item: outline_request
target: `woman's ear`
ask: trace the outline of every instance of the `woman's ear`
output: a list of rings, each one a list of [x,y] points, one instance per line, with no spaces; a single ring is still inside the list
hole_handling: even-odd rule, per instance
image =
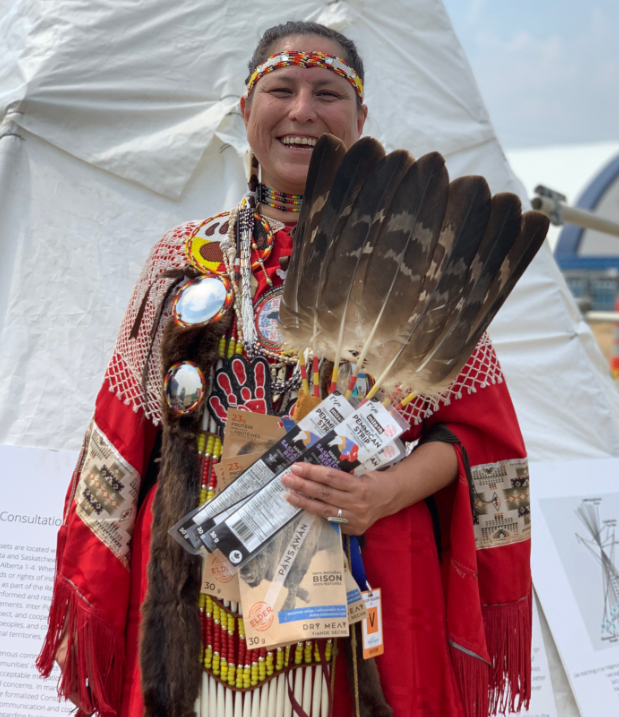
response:
[[[365,105],[361,105],[358,112],[357,121],[357,125],[358,135],[361,136],[363,131],[364,125],[367,118],[368,111],[368,107]]]
[[[240,97],[240,107],[242,116],[243,116],[244,121],[246,129],[249,121],[250,111],[250,104],[249,99],[246,94]]]

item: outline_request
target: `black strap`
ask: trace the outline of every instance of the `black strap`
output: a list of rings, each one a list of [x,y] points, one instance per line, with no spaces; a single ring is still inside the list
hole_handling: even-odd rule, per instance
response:
[[[434,442],[442,442],[459,446],[461,453],[468,484],[472,515],[474,521],[476,516],[475,505],[475,491],[467,452],[464,446],[458,437],[443,423],[438,423],[433,425],[422,435],[418,445]],[[441,531],[437,504],[434,496],[429,496],[425,501],[432,518],[434,534],[440,562],[442,552]]]
[[[161,427],[157,433],[153,447],[149,458],[149,462],[145,473],[140,485],[137,508],[139,510],[146,497],[152,488],[157,483],[160,468],[161,454],[162,432]]]

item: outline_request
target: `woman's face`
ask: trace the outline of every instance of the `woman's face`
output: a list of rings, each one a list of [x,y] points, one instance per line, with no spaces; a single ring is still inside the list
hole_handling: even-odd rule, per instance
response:
[[[348,148],[360,137],[367,113],[366,106],[359,107],[356,92],[348,81],[331,70],[320,68],[307,69],[295,66],[289,66],[264,75],[255,85],[249,99],[241,98],[241,108],[246,127],[248,140],[261,165],[263,183],[278,191],[297,194],[303,194],[313,144],[323,133],[330,133],[341,139]],[[289,36],[270,48],[270,55],[286,50],[319,51],[341,57],[343,51],[337,44],[325,38],[313,36]]]

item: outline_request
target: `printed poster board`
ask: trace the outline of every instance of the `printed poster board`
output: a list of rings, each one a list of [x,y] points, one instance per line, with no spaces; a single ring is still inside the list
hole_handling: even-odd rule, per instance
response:
[[[577,461],[561,463],[535,464],[531,466],[533,545],[532,567],[534,583],[580,711],[583,717],[615,717],[619,712],[619,532],[616,527],[619,516],[619,459],[603,459],[595,461]]]
[[[58,667],[48,680],[41,680],[34,666],[34,662],[40,651],[46,630],[47,617],[54,579],[56,534],[61,521],[64,498],[77,457],[76,452],[44,450],[1,445],[0,450],[0,717],[33,717],[37,715],[68,714],[72,711],[69,705],[59,703],[56,690]]]

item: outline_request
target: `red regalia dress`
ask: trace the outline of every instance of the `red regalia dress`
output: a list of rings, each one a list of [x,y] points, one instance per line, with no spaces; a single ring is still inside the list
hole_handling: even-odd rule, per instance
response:
[[[530,695],[531,603],[529,487],[526,452],[510,397],[489,339],[484,337],[453,386],[436,401],[419,397],[404,411],[411,427],[407,440],[423,437],[434,425],[444,424],[460,441],[454,444],[460,468],[458,481],[434,496],[433,511],[422,501],[376,523],[367,533],[363,554],[369,585],[382,588],[385,653],[376,660],[384,694],[396,717],[484,717],[495,710],[514,710],[527,703]],[[78,689],[86,712],[133,717],[145,715],[139,654],[141,609],[148,592],[148,572],[158,484],[140,497],[140,489],[161,424],[162,333],[170,317],[169,299],[154,338],[144,394],[141,381],[157,309],[171,281],[160,274],[187,266],[186,242],[201,223],[190,222],[168,232],[153,249],[136,286],[110,362],[66,500],[63,524],[58,535],[57,570],[48,634],[38,663],[42,673],[49,674],[65,625],[70,632],[69,656],[59,689],[64,695]],[[285,231],[278,231],[264,267],[274,286],[283,283],[280,258],[290,255],[293,241]],[[335,672],[334,715],[341,717],[355,713],[341,650]],[[256,302],[269,290],[262,270],[257,270]],[[144,309],[137,339],[130,336],[140,306]],[[180,633],[173,638],[182,642],[186,636]]]

